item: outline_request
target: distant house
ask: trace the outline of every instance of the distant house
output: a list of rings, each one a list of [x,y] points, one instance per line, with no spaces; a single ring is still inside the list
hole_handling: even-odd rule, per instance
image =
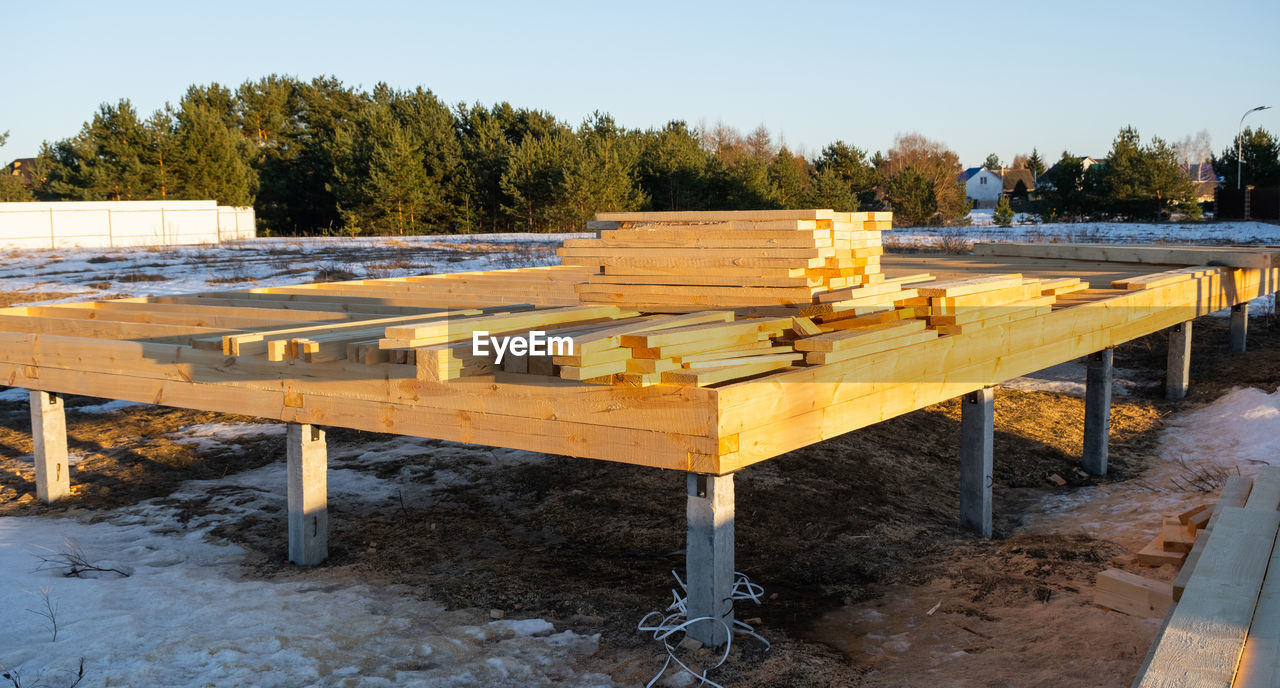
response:
[[[957,179],[965,184],[967,201],[974,207],[994,207],[1003,192],[1003,181],[998,173],[983,166],[967,169],[960,174]]]
[[[1004,169],[1002,174],[1003,186],[1003,193],[1011,196],[1018,192],[1018,183],[1022,181],[1023,189],[1026,193],[1034,192],[1036,185],[1036,180],[1030,169]]]
[[[1197,201],[1204,202],[1214,200],[1216,189],[1222,180],[1210,163],[1197,163],[1186,166],[1187,174],[1195,184],[1195,197]]]
[[[1089,156],[1080,157],[1081,168],[1081,172],[1087,171],[1092,166],[1106,163],[1107,158],[1096,159]],[[1044,180],[1041,186],[1047,186],[1051,188],[1052,184],[1048,182],[1046,178],[1051,179],[1056,175],[1053,174],[1058,167],[1058,163],[1056,163],[1043,173],[1042,173],[1037,181]]]
[[[1035,189],[1035,179],[1029,170],[1004,168],[995,170],[983,166],[966,169],[956,179],[965,184],[967,201],[974,208],[991,208],[995,206],[1002,195],[1012,195],[1016,189],[1019,179],[1025,184],[1028,192]]]
[[[21,176],[24,186],[30,187],[33,180],[35,158],[20,158],[13,161],[4,168],[4,174],[15,176]]]

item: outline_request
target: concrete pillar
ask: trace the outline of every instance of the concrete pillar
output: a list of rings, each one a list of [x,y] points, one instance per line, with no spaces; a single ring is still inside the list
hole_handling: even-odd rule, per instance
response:
[[[1187,321],[1173,327],[1169,331],[1166,383],[1166,398],[1170,400],[1176,400],[1185,398],[1189,384],[1189,370],[1191,351],[1192,321]]]
[[[324,431],[312,425],[290,423],[287,429],[287,471],[288,551],[289,560],[298,565],[313,565],[321,563],[327,556],[327,454]]]
[[[33,440],[37,498],[44,503],[51,503],[70,495],[69,467],[64,403],[61,395],[37,390],[29,390],[29,401]]]
[[[1106,474],[1107,466],[1113,371],[1113,350],[1108,348],[1088,356],[1085,402],[1084,435],[1082,464],[1087,473],[1100,476]]]
[[[966,395],[962,398],[960,465],[961,518],[964,524],[974,529],[984,537],[992,537],[993,438],[994,434],[994,389],[989,387]]]
[[[687,539],[686,558],[687,618],[709,617],[722,620],[724,624],[706,621],[690,625],[686,634],[710,647],[721,645],[730,638],[726,628],[732,629],[734,617],[733,601],[731,597],[734,580],[734,490],[733,475],[707,476],[689,473],[687,477]]]
[[[1249,312],[1249,301],[1235,305],[1231,309],[1229,327],[1229,345],[1232,352],[1242,353],[1246,351],[1246,346]]]

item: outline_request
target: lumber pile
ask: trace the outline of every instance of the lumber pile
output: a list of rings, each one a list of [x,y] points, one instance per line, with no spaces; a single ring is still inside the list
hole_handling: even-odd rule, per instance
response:
[[[903,301],[904,306],[917,308],[917,314],[925,318],[929,328],[941,334],[958,334],[989,326],[1004,324],[1046,314],[1052,310],[1058,296],[1087,289],[1089,285],[1076,278],[1045,280],[1024,278],[1018,273],[992,275],[984,275],[915,286],[916,295]]]
[[[1189,572],[1175,603],[1132,685],[1147,688],[1171,686],[1274,686],[1280,684],[1280,552],[1275,547],[1280,521],[1280,467],[1266,466],[1254,480],[1237,476],[1228,481],[1195,547],[1201,551],[1197,561],[1189,560],[1182,572]]]
[[[880,269],[881,232],[891,227],[891,212],[836,213],[830,210],[768,211],[601,213],[587,227],[598,231],[597,239],[567,239],[558,253],[563,265],[589,267],[596,271],[576,288],[582,303],[611,303],[652,311],[722,307],[812,304],[821,293],[884,282]]]

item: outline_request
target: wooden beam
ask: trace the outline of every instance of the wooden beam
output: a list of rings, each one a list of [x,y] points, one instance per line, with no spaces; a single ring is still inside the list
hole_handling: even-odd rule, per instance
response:
[[[1008,256],[1073,260],[1180,265],[1202,265],[1208,263],[1240,268],[1269,268],[1280,266],[1280,250],[1207,246],[1135,246],[1122,244],[1030,243],[974,243],[973,252],[975,256]]]
[[[1096,580],[1094,599],[1095,604],[1139,618],[1162,618],[1173,604],[1171,583],[1153,580],[1117,569],[1112,568],[1099,573]]]

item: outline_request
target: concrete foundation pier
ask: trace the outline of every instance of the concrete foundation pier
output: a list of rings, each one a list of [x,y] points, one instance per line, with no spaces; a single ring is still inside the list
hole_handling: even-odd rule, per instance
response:
[[[734,619],[733,602],[731,598],[734,580],[734,484],[732,475],[710,476],[688,473],[687,478],[687,540],[686,559],[687,611],[688,618],[708,617],[721,620],[723,624],[708,620],[689,625],[687,635],[713,648],[728,641]]]
[[[327,556],[328,521],[327,516],[327,452],[324,431],[310,424],[288,424],[287,432],[288,557],[296,565],[313,565],[321,563]]]
[[[37,498],[44,503],[51,503],[70,495],[69,466],[64,402],[60,395],[38,390],[29,390],[30,414],[33,440]]]
[[[1166,399],[1175,400],[1185,398],[1189,385],[1189,370],[1191,351],[1192,321],[1187,321],[1169,329],[1166,383]]]
[[[994,389],[989,387],[966,395],[962,399],[960,469],[961,516],[964,523],[985,537],[992,537],[993,440],[994,434]]]
[[[1106,474],[1107,466],[1113,374],[1113,349],[1106,349],[1089,355],[1086,380],[1084,436],[1082,462],[1084,468],[1088,473],[1100,476]]]

